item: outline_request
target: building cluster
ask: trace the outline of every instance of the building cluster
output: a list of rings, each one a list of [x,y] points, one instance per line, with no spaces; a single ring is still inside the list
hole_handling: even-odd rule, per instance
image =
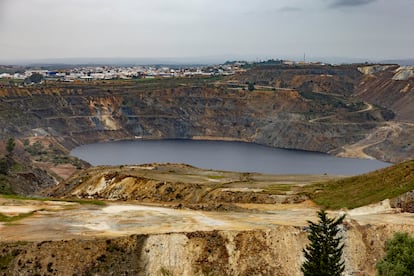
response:
[[[100,80],[123,79],[152,78],[165,78],[184,77],[207,76],[220,76],[231,75],[244,70],[242,68],[243,63],[233,63],[231,64],[204,66],[173,67],[161,66],[133,66],[129,67],[113,66],[89,66],[55,70],[28,69],[23,72],[11,73],[6,73],[0,74],[0,78],[22,80],[26,80],[35,74],[41,75],[45,80],[65,81],[69,82],[77,80]]]

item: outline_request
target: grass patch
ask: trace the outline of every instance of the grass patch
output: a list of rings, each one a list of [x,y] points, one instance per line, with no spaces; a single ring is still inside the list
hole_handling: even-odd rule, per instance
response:
[[[292,190],[293,186],[289,184],[272,184],[263,189],[264,192],[268,194],[277,195],[283,195]]]
[[[388,198],[393,198],[412,190],[414,190],[414,160],[406,162],[373,172],[359,176],[347,178],[335,181],[331,181],[310,185],[304,188],[305,193],[309,195],[311,199],[319,205],[323,207],[332,209],[347,208],[351,209],[379,202]]]
[[[9,268],[10,265],[14,259],[14,256],[11,254],[8,254],[0,256],[0,268],[1,270],[5,270]]]
[[[6,194],[2,194],[0,197],[8,199],[25,200],[43,201],[47,201],[66,202],[70,202],[82,204],[87,204],[101,206],[106,206],[106,202],[99,200],[79,199],[57,199],[53,198],[35,197],[27,197],[16,195]]]
[[[22,164],[15,162],[14,162],[10,170],[13,172],[21,172],[25,170],[25,168]]]
[[[11,216],[5,215],[2,213],[0,213],[0,222],[4,222],[9,223],[17,221],[22,219],[33,215],[34,213],[35,212],[31,212],[27,213],[22,213],[18,215],[14,216]]]
[[[53,199],[50,201],[57,201],[72,202],[81,204],[85,204],[101,206],[105,206],[107,205],[104,201],[98,200],[79,199],[76,199],[60,200]]]

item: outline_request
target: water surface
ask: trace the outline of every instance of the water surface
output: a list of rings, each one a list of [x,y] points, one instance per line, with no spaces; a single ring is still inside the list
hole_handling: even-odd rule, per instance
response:
[[[369,160],[345,158],[340,158],[321,153],[293,150],[277,149],[249,143],[221,141],[168,140],[135,140],[133,141],[121,141],[91,144],[78,147],[72,150],[71,154],[94,165],[128,165],[150,163],[186,163],[200,168],[244,172],[254,172],[274,174],[323,174],[346,175],[355,175],[364,173],[391,165],[377,160]]]

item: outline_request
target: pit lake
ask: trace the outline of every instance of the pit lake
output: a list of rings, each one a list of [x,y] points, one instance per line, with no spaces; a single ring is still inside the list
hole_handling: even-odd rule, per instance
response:
[[[219,141],[171,140],[136,140],[132,141],[122,141],[99,143],[84,145],[71,150],[71,155],[77,157],[94,165],[129,165],[155,163],[183,163],[202,168],[209,169],[244,172],[254,172],[272,174],[320,174],[343,175],[357,175],[371,171],[391,165],[377,160],[370,160],[346,158],[341,158],[321,153],[296,150],[277,149],[250,143]]]

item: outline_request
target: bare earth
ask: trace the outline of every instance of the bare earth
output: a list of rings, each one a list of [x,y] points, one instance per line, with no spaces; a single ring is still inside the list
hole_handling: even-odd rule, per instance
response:
[[[300,204],[238,204],[247,211],[237,212],[209,212],[168,208],[152,205],[141,205],[133,202],[123,203],[109,203],[105,206],[85,205],[67,202],[0,199],[0,213],[8,215],[15,215],[23,213],[34,212],[32,216],[8,224],[0,223],[0,241],[33,241],[74,239],[91,239],[97,237],[115,237],[136,234],[157,234],[177,232],[186,232],[216,230],[244,230],[267,229],[280,225],[297,226],[301,227],[306,226],[308,220],[314,220],[317,208],[309,202],[304,202]],[[386,201],[373,206],[364,207],[347,212],[347,220],[352,220],[361,225],[371,224],[376,225],[392,224],[397,225],[414,225],[414,214],[402,213],[390,208]]]
[[[376,128],[375,130],[364,139],[354,144],[350,145],[346,145],[342,147],[343,151],[337,155],[340,157],[356,158],[369,159],[376,159],[373,157],[368,155],[363,151],[367,148],[378,144],[383,142],[390,137],[398,137],[399,133],[401,132],[401,128],[400,123],[394,122],[387,122],[387,124],[381,127]]]

